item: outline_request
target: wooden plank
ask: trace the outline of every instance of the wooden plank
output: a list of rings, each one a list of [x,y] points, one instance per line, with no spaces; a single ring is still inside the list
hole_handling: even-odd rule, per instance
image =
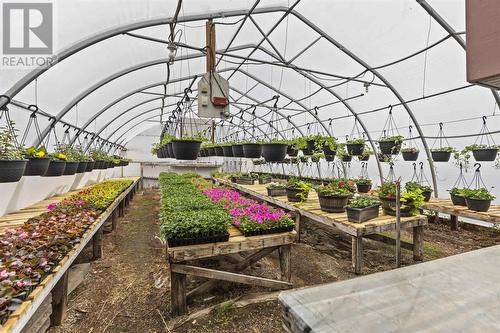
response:
[[[67,304],[68,300],[68,276],[69,274],[67,270],[59,280],[54,287],[52,291],[52,313],[50,319],[51,326],[60,326],[64,321],[66,317]]]
[[[219,280],[264,287],[281,290],[288,289],[292,287],[291,283],[264,278],[251,276],[229,272],[187,265],[179,264],[171,264],[171,271],[176,273],[193,275],[195,276]]]
[[[281,280],[289,282],[291,281],[291,245],[284,245],[286,246],[282,246],[277,250],[279,251],[280,269],[280,276]]]
[[[103,229],[101,226],[96,232],[93,237],[92,239],[93,257],[94,260],[102,258],[103,253],[102,248],[103,250]]]
[[[500,205],[491,205],[489,212],[477,212],[466,209],[468,207],[452,205],[454,204],[448,199],[431,199],[431,201],[424,203],[421,208],[427,210],[435,211],[440,213],[449,214],[453,216],[459,216],[477,220],[496,224],[500,222]]]
[[[171,292],[170,290],[171,296],[171,306],[173,315],[183,315],[187,313],[186,285],[186,274],[174,272],[171,266]]]
[[[423,246],[424,230],[423,226],[417,226],[413,228],[413,259],[416,261],[423,261]]]
[[[354,270],[355,274],[360,274],[362,273],[363,261],[363,238],[361,237],[351,237],[352,253],[352,266]]]

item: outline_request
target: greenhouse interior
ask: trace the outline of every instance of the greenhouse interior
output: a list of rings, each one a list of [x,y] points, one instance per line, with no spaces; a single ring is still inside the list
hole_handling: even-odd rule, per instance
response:
[[[2,0],[0,86],[0,333],[237,332],[500,332],[500,1],[496,0],[46,0],[35,1]]]

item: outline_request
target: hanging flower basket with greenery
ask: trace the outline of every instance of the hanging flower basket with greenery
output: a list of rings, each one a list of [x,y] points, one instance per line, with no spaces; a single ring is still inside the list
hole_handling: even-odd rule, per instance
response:
[[[316,191],[318,194],[320,206],[321,210],[326,212],[339,213],[344,212],[349,199],[351,198],[353,194],[347,187],[339,186],[344,183],[331,183],[328,185],[322,185],[317,187]]]
[[[375,198],[367,197],[360,197],[350,201],[346,208],[348,220],[350,222],[357,223],[361,223],[378,217],[379,213],[380,201]]]
[[[262,148],[260,144],[258,143],[244,143],[243,145],[243,149],[244,157],[247,158],[260,158],[262,155]]]
[[[378,142],[380,150],[382,154],[391,155],[398,155],[401,149],[401,146],[403,141],[403,137],[399,135],[395,135],[393,136],[386,136],[381,138]]]
[[[419,154],[419,150],[416,148],[402,148],[401,150],[403,158],[406,161],[416,161],[418,158]]]
[[[298,155],[298,150],[297,150],[289,143],[288,147],[287,148],[287,155],[291,157],[294,157]]]
[[[215,148],[215,154],[216,154],[215,156],[223,157],[224,155],[224,151],[222,146],[218,144],[219,145],[215,145],[214,150]]]
[[[288,145],[285,141],[279,140],[273,140],[273,141],[262,143],[262,155],[267,162],[281,162],[285,158]]]
[[[454,187],[453,188],[449,190],[450,196],[453,204],[456,205],[461,206],[465,206],[467,205],[466,202],[463,191],[464,191],[464,188],[460,188]]]
[[[372,186],[372,180],[367,178],[360,178],[355,181],[358,193],[367,193],[371,190]]]
[[[450,160],[451,154],[455,152],[455,149],[451,147],[443,147],[439,148],[431,149],[431,153],[433,161],[436,162],[447,162]]]
[[[499,146],[497,145],[496,145],[495,145],[473,144],[475,145],[466,146],[464,150],[471,151],[476,161],[495,161],[496,158],[499,150]]]
[[[489,210],[491,203],[495,198],[486,188],[481,188],[477,189],[464,189],[462,192],[466,202],[467,208],[474,211],[481,212],[486,212]]]
[[[293,177],[289,179],[286,185],[286,193],[288,201],[293,202],[306,202],[310,191],[312,187],[309,183],[303,181],[298,178]]]
[[[198,156],[202,142],[202,138],[192,137],[186,137],[182,138],[172,139],[172,150],[174,155],[176,159],[181,160],[196,160]]]
[[[44,174],[47,170],[49,166],[50,162],[50,158],[47,157],[47,153],[44,147],[37,148],[33,146],[23,150],[23,154],[24,158],[28,160],[24,173],[24,176],[40,176]]]
[[[243,148],[243,144],[233,144],[232,148],[233,156],[236,157],[245,157],[244,155]]]
[[[92,160],[88,160],[90,161],[87,161],[86,170],[84,171],[89,172],[90,172],[94,169],[95,163],[96,162]]]
[[[28,160],[23,159],[23,155],[20,149],[14,143],[16,138],[14,124],[11,123],[12,128],[0,127],[0,183],[15,182],[20,180],[24,173]]]
[[[353,156],[355,156],[362,155],[365,145],[365,139],[361,138],[356,138],[358,139],[353,139],[347,140],[345,145],[347,150],[347,153]]]
[[[414,190],[419,189],[421,190],[424,197],[424,201],[427,202],[430,200],[433,191],[432,187],[425,185],[423,185],[417,182],[411,181],[410,181],[405,184],[405,190],[408,191],[416,191]]]
[[[226,157],[233,157],[234,155],[233,156],[232,144],[230,143],[225,143],[221,145],[223,150],[223,156]]]
[[[66,156],[62,154],[56,153],[52,154],[48,154],[51,159],[49,166],[46,172],[43,176],[46,177],[51,177],[62,176],[64,172],[66,165]]]

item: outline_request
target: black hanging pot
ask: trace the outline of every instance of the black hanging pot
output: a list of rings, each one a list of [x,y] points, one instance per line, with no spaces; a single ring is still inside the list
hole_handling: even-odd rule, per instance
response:
[[[225,145],[226,146],[222,146],[223,152],[224,157],[233,157],[233,154],[232,147],[230,144],[229,146]]]
[[[352,160],[352,156],[350,155],[345,155],[347,156],[342,156],[342,161],[345,162],[351,162]]]
[[[307,140],[307,148],[304,150],[303,151],[304,155],[311,155],[315,152],[316,148],[316,140]]]
[[[28,161],[24,172],[24,176],[39,176],[44,175],[47,170],[49,166],[50,162],[50,158],[28,158]]]
[[[50,177],[59,176],[63,175],[65,169],[66,163],[66,161],[58,160],[51,160],[49,164],[49,166],[46,172],[43,176],[46,177]]]
[[[368,161],[370,157],[370,155],[360,155],[359,157],[358,155],[358,160],[361,161]]]
[[[403,151],[402,154],[404,160],[407,161],[415,161],[417,160],[419,155],[419,151],[414,152],[408,151]]]
[[[243,150],[245,159],[246,158],[260,158],[262,154],[262,148],[261,144],[254,143],[251,143],[247,144],[243,144]]]
[[[328,155],[335,156],[336,152],[336,151],[331,149],[329,145],[325,143],[323,146],[323,151],[325,155]]]
[[[168,154],[167,147],[166,145],[160,147],[157,153],[157,157],[160,158],[166,158]]]
[[[175,154],[173,147],[173,142],[169,142],[167,145],[168,155],[169,158],[174,158],[176,157]]]
[[[432,158],[434,162],[448,162],[451,156],[451,152],[443,151],[431,151]]]
[[[347,143],[346,146],[347,152],[351,155],[355,156],[360,155],[362,155],[364,150],[364,144],[351,144]]]
[[[68,162],[67,160],[65,168],[63,172],[63,175],[74,175],[78,169],[79,163],[78,161],[72,161]]]
[[[107,161],[106,164],[107,169],[114,168],[114,163],[111,161]]]
[[[472,150],[473,155],[475,160],[478,161],[494,161],[496,158],[498,151],[498,149],[492,148],[490,149],[482,149]]]
[[[224,156],[224,152],[222,146],[216,146],[215,148],[215,152],[216,156]]]
[[[215,149],[215,147],[211,147],[207,148],[208,150],[208,156],[216,156]]]
[[[95,161],[95,164],[94,169],[100,169],[98,170],[106,169],[107,167],[107,162],[103,160],[99,160]]]
[[[356,184],[357,188],[357,191],[360,193],[367,193],[371,190],[372,186],[372,184]]]
[[[286,155],[287,144],[275,143],[265,143],[267,144],[262,144],[262,154],[266,162],[282,162]]]
[[[232,150],[234,158],[235,157],[244,157],[243,146],[243,144],[236,144],[232,146]]]
[[[90,172],[94,169],[95,165],[96,162],[94,161],[87,161],[86,170],[86,172]]]
[[[467,206],[466,202],[465,197],[456,195],[450,193],[451,200],[454,205],[463,206]]]
[[[86,170],[88,162],[86,161],[80,161],[78,165],[78,167],[76,171],[78,173],[82,173],[86,172]]]
[[[4,183],[15,182],[19,181],[22,177],[25,171],[28,160],[0,160],[0,183]]]
[[[424,202],[429,202],[431,198],[432,191],[425,191],[422,193],[424,197]]]
[[[479,212],[487,212],[489,209],[491,204],[491,200],[482,200],[467,198],[465,198],[466,204],[468,209],[471,210]]]
[[[291,146],[289,145],[287,148],[287,155],[291,157],[294,157],[298,155],[298,150],[297,150]]]
[[[191,140],[173,140],[172,145],[173,143],[173,151],[176,159],[181,160],[196,160],[199,152],[200,151],[201,141]]]
[[[127,160],[123,160],[122,162],[122,166],[128,166],[129,165],[129,161]]]
[[[206,153],[204,148],[201,148],[198,155],[200,156],[198,157],[206,157]]]
[[[325,160],[328,162],[333,162],[335,157],[335,155],[325,155]]]
[[[380,150],[382,154],[391,155],[398,155],[400,151],[401,147],[401,143],[392,140],[390,141],[379,141],[379,144]]]

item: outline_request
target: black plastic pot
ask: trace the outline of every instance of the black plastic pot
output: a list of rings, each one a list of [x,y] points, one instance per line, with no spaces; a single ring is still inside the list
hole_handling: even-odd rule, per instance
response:
[[[285,158],[286,154],[287,144],[275,143],[269,143],[265,144],[262,144],[262,154],[266,162],[279,162],[283,160]]]
[[[261,230],[259,230],[243,231],[244,236],[246,237],[262,235],[277,233],[289,232],[293,230],[294,226],[288,226],[286,227],[277,227]]]
[[[419,155],[419,151],[415,151],[417,152],[402,152],[403,159],[406,161],[415,161],[417,160]]]
[[[220,146],[216,146],[215,148],[215,152],[216,156],[224,156],[224,152],[222,147]]]
[[[167,145],[167,153],[168,151],[167,156],[169,158],[174,158],[176,157],[175,154],[173,147],[173,142],[169,142]]]
[[[427,202],[429,202],[431,197],[432,191],[426,191],[422,193],[424,197],[424,201]]]
[[[168,153],[167,151],[167,147],[166,146],[162,146],[158,149],[157,153],[157,157],[160,158],[166,158]]]
[[[49,166],[50,160],[50,158],[28,158],[28,161],[24,172],[24,176],[40,176],[44,174],[47,170]]]
[[[334,213],[340,213],[345,211],[345,207],[348,203],[349,197],[334,197],[320,196],[319,194],[319,201],[321,210],[324,211]]]
[[[173,140],[172,142],[173,152],[176,159],[181,160],[196,160],[201,146],[201,141],[189,140]]]
[[[288,146],[287,149],[287,155],[291,157],[294,157],[298,155],[298,150],[294,149],[293,146]]]
[[[346,144],[346,148],[348,153],[351,155],[357,156],[358,155],[362,155],[364,150],[364,144]]]
[[[379,215],[379,205],[375,205],[373,206],[362,208],[351,208],[347,207],[346,210],[349,223],[350,222],[357,223],[361,223],[378,217]]]
[[[66,162],[66,164],[65,168],[63,172],[63,175],[74,175],[77,171],[79,164],[79,162],[77,161],[72,161],[70,162]]]
[[[432,158],[434,162],[448,162],[451,156],[451,152],[439,151],[431,151]]]
[[[243,144],[243,147],[244,157],[249,158],[260,158],[262,154],[262,147],[260,144],[254,143],[251,143],[247,144]]]
[[[187,246],[187,245],[202,244],[218,242],[227,242],[229,238],[229,234],[227,232],[226,234],[206,236],[201,236],[189,238],[177,239],[167,239],[168,247]]]
[[[267,188],[268,197],[269,196],[273,197],[278,196],[287,196],[286,189],[282,189],[276,188],[273,189]]]
[[[408,217],[412,216],[411,213],[411,207],[407,207],[403,208],[400,208],[400,216],[403,217]],[[384,214],[392,216],[396,216],[396,212],[395,208],[390,208],[392,209],[383,209]]]
[[[343,156],[342,159],[343,162],[351,162],[352,160],[352,156],[350,155],[346,155],[348,156]]]
[[[491,204],[491,200],[482,200],[467,198],[465,198],[466,204],[468,209],[471,210],[479,212],[487,212],[489,209]]]
[[[379,147],[382,154],[391,155],[395,155],[399,154],[401,147],[401,143],[397,143],[396,141],[379,141]]]
[[[455,194],[450,194],[451,200],[454,205],[463,206],[467,206],[466,202],[465,197],[461,196],[453,195]]]
[[[323,151],[325,155],[328,155],[335,156],[336,152],[335,150],[330,149],[330,146],[329,145],[325,143],[323,146]]]
[[[303,150],[304,155],[311,155],[315,152],[316,146],[316,141],[314,140],[307,140],[307,148]]]
[[[301,200],[297,195],[302,192],[299,190],[291,188],[286,188],[286,190],[287,200],[290,202],[300,202]],[[309,193],[308,193],[304,195],[307,199]]]
[[[78,167],[76,171],[76,173],[82,173],[86,172],[86,170],[88,162],[86,161],[80,161]]]
[[[371,190],[372,186],[372,184],[356,184],[357,188],[357,191],[360,193],[367,193]]]
[[[107,169],[114,168],[115,166],[113,162],[111,161],[107,161],[106,163],[106,167]]]
[[[232,146],[222,146],[223,152],[223,156],[226,157],[233,157],[234,155],[233,156]]]
[[[358,160],[361,161],[368,161],[370,157],[370,155],[365,155],[367,156],[360,155],[359,157],[358,155]]]
[[[57,160],[51,160],[49,164],[49,166],[46,172],[43,176],[46,177],[50,177],[59,176],[63,175],[66,164],[66,162],[65,161]]]
[[[333,162],[335,157],[335,155],[326,155],[325,158],[326,161],[329,162]]]
[[[94,169],[100,169],[98,170],[106,169],[107,167],[107,161],[102,160],[99,160],[95,161],[95,164]]]
[[[493,161],[497,158],[498,149],[480,149],[476,150],[472,150],[473,155],[475,160],[478,161]]]
[[[95,163],[95,161],[87,161],[86,170],[86,172],[90,172],[94,169]]]
[[[22,177],[25,171],[28,160],[0,160],[0,183],[4,183],[15,182],[19,181]]]
[[[215,149],[215,147],[211,147],[207,148],[208,150],[208,156],[216,156]]]
[[[233,156],[236,157],[244,157],[243,146],[242,144],[235,144],[237,145],[233,145],[232,148]]]

